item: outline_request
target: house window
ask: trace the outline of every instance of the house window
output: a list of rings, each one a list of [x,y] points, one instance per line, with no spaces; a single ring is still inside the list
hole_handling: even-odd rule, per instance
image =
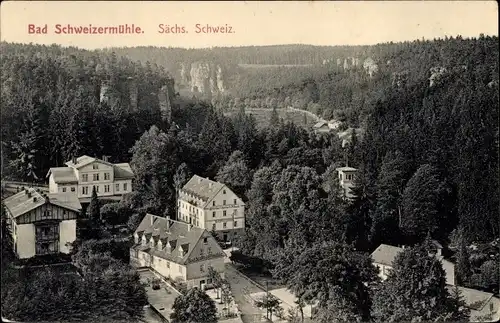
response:
[[[127,183],[124,183],[123,186],[123,190],[126,191],[127,191]]]
[[[95,188],[96,193],[99,193],[99,186],[93,186],[94,190]]]
[[[212,217],[216,217],[216,211],[213,211],[212,215],[214,216]]]
[[[237,225],[237,221],[234,221],[234,227],[237,227],[238,223]]]
[[[216,230],[216,223],[213,223],[212,226],[212,230]]]
[[[215,201],[213,201],[213,206],[215,206]]]
[[[99,165],[97,164],[93,164],[93,168],[94,170],[99,169]]]
[[[88,182],[88,174],[83,174],[82,177],[82,182]]]
[[[167,268],[170,268],[170,263],[171,262],[167,261]]]
[[[223,190],[223,194],[226,194],[226,190]]]
[[[84,195],[88,195],[88,190],[89,192],[88,187],[89,186],[85,186],[83,187],[82,188],[82,194]]]
[[[75,187],[71,187],[71,192],[75,192],[76,191]]]
[[[62,192],[66,192],[66,188],[64,186],[62,189]]]
[[[235,198],[233,201],[234,206],[235,205],[237,204],[237,200]]]
[[[211,247],[208,247],[207,250],[207,252],[210,256],[211,252]]]
[[[97,174],[93,174],[93,181],[99,181],[99,173],[95,173]]]
[[[109,180],[110,178],[110,174],[108,173],[104,173],[104,180]]]
[[[227,211],[224,210],[223,212],[223,216],[226,216],[227,215]]]
[[[204,264],[201,264],[200,267],[200,271],[203,272],[205,271],[205,267]]]
[[[105,193],[106,192],[110,192],[110,185],[105,185],[104,188]]]
[[[115,184],[115,191],[118,191],[116,192],[120,191],[120,185],[119,184]]]
[[[227,227],[227,223],[225,221],[223,224],[223,228],[226,228]]]
[[[204,237],[203,242],[206,244],[208,240],[208,238],[206,237]]]
[[[223,200],[223,205],[226,205],[226,200]]]

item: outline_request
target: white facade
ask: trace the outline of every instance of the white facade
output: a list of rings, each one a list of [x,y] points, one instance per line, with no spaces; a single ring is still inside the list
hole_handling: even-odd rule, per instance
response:
[[[195,175],[178,194],[178,210],[177,214],[178,220],[193,224],[194,226],[211,231],[215,231],[224,234],[229,234],[231,231],[245,229],[245,204],[233,191],[224,184],[212,181]],[[193,181],[198,181],[199,186],[194,186]],[[200,192],[196,192],[196,187],[198,187]]]
[[[344,196],[347,198],[353,198],[352,189],[355,185],[355,182],[354,182],[357,171],[357,169],[350,167],[339,167],[341,168],[337,168],[338,174],[339,183],[343,191]]]
[[[206,284],[210,284],[209,273],[209,267],[214,268],[223,278],[225,267],[224,260],[225,254],[214,238],[209,232],[186,223],[156,216],[151,214],[146,214],[134,234],[134,245],[130,250],[130,260],[132,265],[136,267],[147,267],[152,269],[162,276],[172,280],[185,282],[188,287],[197,287],[201,288]]]
[[[51,168],[48,173],[49,185],[49,193],[74,194],[80,199],[90,199],[94,186],[98,197],[108,198],[113,199],[120,198],[125,194],[132,192],[132,182],[133,174],[128,163],[117,164],[113,164],[103,160],[86,156],[82,156],[75,160],[66,163],[67,167],[63,167]]]
[[[59,194],[53,194],[45,195],[35,189],[31,188],[22,191],[4,200],[7,221],[7,226],[10,233],[14,253],[20,259],[26,259],[35,256],[62,253],[69,254],[71,249],[69,244],[76,240],[76,221],[81,208],[79,201],[75,196],[71,196]]]

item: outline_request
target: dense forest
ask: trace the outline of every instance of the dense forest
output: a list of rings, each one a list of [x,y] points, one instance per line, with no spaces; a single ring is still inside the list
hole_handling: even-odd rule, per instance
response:
[[[498,243],[492,243],[499,236],[498,129],[498,37],[480,37],[475,39],[452,38],[432,41],[418,41],[358,48],[340,48],[344,52],[359,51],[383,63],[371,77],[364,68],[343,69],[318,67],[324,51],[306,46],[199,50],[144,48],[92,52],[70,48],[12,44],[2,44],[2,176],[26,180],[44,177],[48,167],[59,166],[74,154],[109,155],[111,161],[130,161],[135,173],[134,192],[124,203],[133,213],[175,216],[175,192],[193,173],[223,181],[246,200],[246,231],[236,242],[243,254],[263,262],[299,296],[307,301],[319,301],[324,323],[342,309],[345,320],[367,319],[372,316],[380,319],[411,320],[409,316],[391,316],[390,304],[371,303],[372,293],[392,293],[402,286],[414,286],[406,280],[409,272],[435,268],[432,262],[420,262],[421,268],[407,268],[406,257],[414,260],[425,251],[422,244],[431,237],[455,248],[461,285],[498,291],[498,282],[491,278],[491,273],[498,273]],[[163,60],[177,52],[172,64],[182,60],[183,53],[194,59],[210,57],[236,63],[279,64],[314,64],[318,72],[289,73],[290,80],[275,87],[261,79],[262,88],[256,87],[258,77],[251,81],[249,98],[272,102],[269,107],[278,107],[277,101],[296,101],[326,117],[339,117],[364,128],[364,138],[353,137],[350,145],[344,148],[336,134],[319,134],[280,119],[274,110],[268,127],[257,131],[254,117],[244,111],[250,101],[226,98],[239,111],[229,118],[211,104],[194,98],[172,97],[172,120],[162,118],[157,92],[171,77]],[[397,274],[389,287],[379,288],[366,255],[381,243],[416,246],[398,259]],[[354,200],[340,198],[336,168],[347,164],[358,169]],[[442,291],[432,312],[422,308],[422,317],[428,320],[461,318],[448,313],[453,297]],[[115,101],[102,101],[99,94],[103,79],[115,93]],[[464,250],[474,242],[494,249],[493,256]],[[131,103],[128,81],[131,76],[138,85],[137,105]],[[435,273],[437,290],[443,290],[443,273],[439,269]],[[121,55],[142,54],[138,63]],[[307,276],[300,273],[308,268],[312,270]],[[338,280],[352,283],[338,285]]]

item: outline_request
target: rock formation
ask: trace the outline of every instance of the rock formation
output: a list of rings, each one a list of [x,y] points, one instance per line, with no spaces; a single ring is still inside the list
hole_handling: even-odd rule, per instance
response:
[[[438,66],[436,67],[432,67],[430,70],[430,74],[431,74],[429,78],[429,87],[432,87],[440,83],[438,82],[442,81],[445,76],[447,72],[447,69],[444,67]]]
[[[364,64],[363,62],[363,67],[365,70],[369,75],[371,77],[376,73],[378,72],[378,66],[373,59],[369,57],[370,58],[365,59]]]

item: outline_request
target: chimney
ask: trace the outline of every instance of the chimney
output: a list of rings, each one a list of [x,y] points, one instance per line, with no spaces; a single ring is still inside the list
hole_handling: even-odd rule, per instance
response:
[[[108,162],[108,156],[104,155],[103,154],[102,159],[103,161]]]
[[[152,215],[150,215],[151,226],[153,226],[154,222],[154,216]]]
[[[212,189],[213,183],[210,182],[209,185],[210,189],[211,187]]]
[[[72,157],[72,162],[73,164],[77,164],[77,157],[75,156]]]
[[[168,216],[166,217],[167,221],[166,219],[167,227],[166,225],[167,233],[170,229],[170,216]]]
[[[45,200],[46,203],[47,201],[47,204],[50,200],[49,196],[45,194],[44,196]]]

